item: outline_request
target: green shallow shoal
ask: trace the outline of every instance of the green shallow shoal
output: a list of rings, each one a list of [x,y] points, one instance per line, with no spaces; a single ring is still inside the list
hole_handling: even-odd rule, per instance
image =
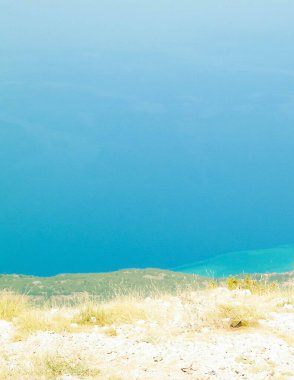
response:
[[[267,249],[252,250],[232,252],[213,257],[187,265],[175,268],[173,269],[181,272],[213,277],[221,277],[246,273],[263,273],[276,272],[280,273],[290,271],[294,269],[294,246],[283,246]]]

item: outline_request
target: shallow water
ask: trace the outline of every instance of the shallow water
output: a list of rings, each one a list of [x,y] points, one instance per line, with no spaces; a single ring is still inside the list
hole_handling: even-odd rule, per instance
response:
[[[294,246],[283,246],[270,249],[253,250],[232,252],[208,258],[192,264],[173,268],[178,271],[212,277],[220,277],[234,275],[242,273],[259,273],[286,272],[294,270]]]

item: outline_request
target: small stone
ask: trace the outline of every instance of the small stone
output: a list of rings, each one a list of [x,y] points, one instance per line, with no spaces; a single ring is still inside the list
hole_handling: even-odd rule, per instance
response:
[[[235,295],[244,296],[248,296],[252,295],[251,291],[248,289],[236,289],[238,290],[234,290],[231,292]]]

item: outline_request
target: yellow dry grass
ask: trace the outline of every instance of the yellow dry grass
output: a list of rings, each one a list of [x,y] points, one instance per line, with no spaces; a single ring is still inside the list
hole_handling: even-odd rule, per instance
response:
[[[234,328],[256,326],[258,325],[258,321],[270,312],[285,309],[285,312],[291,312],[294,302],[293,288],[274,285],[257,284],[255,280],[248,277],[237,283],[233,278],[228,279],[227,288],[232,290],[221,291],[214,283],[207,289],[183,292],[176,295],[161,294],[145,302],[144,298],[137,296],[119,297],[108,302],[100,302],[88,295],[79,296],[73,304],[60,304],[53,309],[51,304],[37,307],[30,301],[29,297],[5,291],[0,292],[0,318],[14,323],[15,331],[14,340],[21,340],[38,331],[50,331],[58,333],[69,332],[78,332],[96,326],[105,326],[110,328],[104,333],[114,337],[117,333],[116,326],[130,324],[140,320],[156,322],[155,330],[169,335],[169,320],[178,319],[185,323],[189,331],[195,331],[205,327],[213,329],[228,327]],[[144,333],[151,336],[156,335],[153,329]],[[245,296],[241,291],[250,287],[250,292]]]
[[[65,358],[59,355],[37,355],[26,359],[28,360],[20,362],[17,367],[15,365],[11,370],[7,361],[6,362],[0,361],[0,380],[55,380],[63,378],[63,376],[68,376],[80,379],[100,379],[101,371],[97,368],[88,365],[87,361],[76,356]]]
[[[62,309],[56,311],[54,310],[38,309],[32,308],[22,311],[14,320],[14,324],[16,328],[16,333],[14,336],[14,340],[22,340],[26,338],[33,333],[40,331],[49,331],[59,333],[72,330],[71,325],[71,321],[72,317],[67,315],[66,311]]]
[[[129,298],[120,299],[107,303],[97,303],[89,301],[84,304],[80,305],[80,310],[74,318],[74,322],[80,325],[93,325],[106,326],[118,324],[127,324],[135,322],[133,321],[141,320],[146,318],[146,312],[142,306],[140,306],[138,302],[134,300]]]
[[[258,320],[261,319],[261,314],[257,312],[255,305],[245,304],[247,305],[241,304],[235,304],[229,303],[227,304],[219,305],[216,311],[216,316],[220,322],[224,322],[225,326],[227,323],[229,327],[232,328],[250,327],[258,325]]]
[[[29,307],[29,299],[27,296],[14,293],[10,291],[5,291],[5,290],[0,292],[0,320],[4,320],[11,321],[11,320]]]
[[[275,282],[271,281],[268,281],[267,277],[262,278],[259,280],[254,279],[252,276],[248,275],[243,278],[238,278],[231,276],[226,279],[224,284],[229,290],[242,289],[246,289],[250,291],[251,293],[256,294],[262,294],[264,295],[268,293],[272,293],[279,289],[279,284]]]

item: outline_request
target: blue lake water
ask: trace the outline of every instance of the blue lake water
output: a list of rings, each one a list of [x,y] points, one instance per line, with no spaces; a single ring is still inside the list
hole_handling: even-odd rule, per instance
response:
[[[39,19],[38,30],[41,34],[29,34],[36,20],[17,32],[7,22],[7,33],[0,44],[0,235],[1,272],[47,275],[63,272],[97,272],[129,267],[151,267],[174,268],[187,264],[189,271],[218,270],[222,273],[244,271],[244,262],[235,259],[233,267],[222,253],[257,250],[294,244],[294,85],[291,22],[283,17],[278,34],[273,26],[276,20],[272,11],[271,24],[248,26],[233,18],[234,27],[225,23],[201,34],[198,28],[206,28],[205,23],[196,24],[187,12],[182,20],[167,23],[168,33],[158,24],[153,32],[148,23],[136,26],[139,37],[134,32],[119,43],[119,33],[102,46],[98,44],[89,30],[85,48],[73,26],[67,36],[65,27],[60,35],[48,24],[44,30]],[[269,251],[262,251],[263,265],[257,256],[251,256],[248,271],[292,269],[293,249],[283,253],[278,249],[280,260],[275,256],[274,265],[265,265]],[[128,29],[137,19],[124,18],[116,27]],[[158,18],[165,18],[164,13],[158,13]],[[150,14],[146,11],[138,20]],[[49,29],[53,35],[44,35]],[[285,21],[290,29],[283,28]],[[49,19],[55,17],[49,12]]]

